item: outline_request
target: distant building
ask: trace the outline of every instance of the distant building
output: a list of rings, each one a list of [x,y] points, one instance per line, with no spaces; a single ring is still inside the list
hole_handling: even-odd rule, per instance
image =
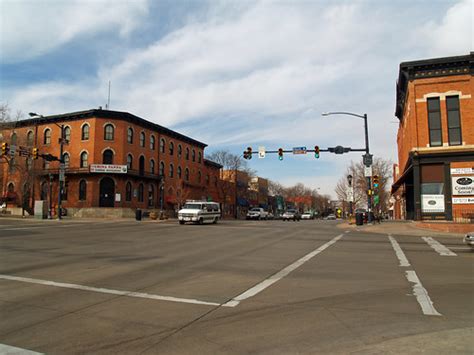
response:
[[[401,63],[397,85],[396,102],[396,115],[400,122],[397,136],[398,154],[398,165],[394,167],[394,181],[392,188],[393,213],[395,218],[418,220],[433,219],[464,221],[474,221],[474,106],[473,95],[474,52],[467,55],[406,62]]]
[[[62,125],[67,143],[64,147],[65,175],[66,183],[62,195],[63,205],[70,214],[81,216],[90,215],[95,216],[106,214],[131,216],[135,208],[150,209],[164,209],[172,213],[188,199],[218,200],[219,178],[221,166],[204,158],[204,150],[207,145],[189,137],[126,112],[95,109],[86,111],[34,118],[0,125],[1,141],[30,152],[35,146],[41,154],[50,154],[56,157],[60,155],[59,139]],[[2,164],[2,195],[11,204],[33,207],[33,200],[46,200],[54,213],[58,199],[59,162],[21,157],[17,154],[11,164]]]

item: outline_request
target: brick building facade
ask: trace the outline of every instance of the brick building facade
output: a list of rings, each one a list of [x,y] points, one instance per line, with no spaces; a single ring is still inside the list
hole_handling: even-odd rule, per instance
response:
[[[395,218],[420,220],[425,219],[439,219],[461,221],[473,220],[474,216],[474,104],[472,100],[474,64],[474,52],[468,55],[400,63],[397,91],[396,115],[400,122],[397,136],[398,154],[398,164],[394,168],[394,182],[392,186]]]
[[[50,154],[59,158],[60,152],[59,140],[62,126],[67,143],[64,147],[66,184],[63,194],[64,206],[70,214],[83,215],[87,212],[98,215],[97,207],[114,208],[116,214],[131,215],[136,208],[174,211],[188,199],[202,199],[219,201],[218,186],[221,166],[203,158],[206,144],[126,112],[95,109],[86,111],[36,118],[5,124],[1,127],[0,141],[8,142],[10,146],[23,147],[31,152],[33,147],[38,148],[39,154]],[[12,203],[31,206],[33,200],[47,200],[54,210],[58,200],[59,162],[15,156],[14,160],[0,165],[3,172],[2,195]],[[104,168],[111,168],[111,172],[104,172]]]

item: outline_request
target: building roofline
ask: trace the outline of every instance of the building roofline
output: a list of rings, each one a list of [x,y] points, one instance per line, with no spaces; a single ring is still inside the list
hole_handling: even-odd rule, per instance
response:
[[[400,63],[399,70],[399,74],[396,86],[396,101],[395,116],[402,120],[406,99],[408,82],[417,79],[458,75],[474,75],[474,52],[470,52],[470,54],[466,55],[427,59],[421,60],[409,61]]]
[[[209,160],[205,158],[204,159],[204,164],[207,165],[220,169],[224,167],[220,164],[213,161]]]
[[[49,123],[49,122],[53,123],[65,121],[72,121],[89,118],[97,118],[116,119],[134,123],[138,125],[170,136],[195,145],[202,147],[202,148],[207,147],[207,144],[201,142],[165,127],[146,120],[140,117],[127,112],[98,109],[92,109],[88,110],[47,116],[40,116],[28,119],[6,123],[5,126],[12,128],[23,127],[31,125]]]

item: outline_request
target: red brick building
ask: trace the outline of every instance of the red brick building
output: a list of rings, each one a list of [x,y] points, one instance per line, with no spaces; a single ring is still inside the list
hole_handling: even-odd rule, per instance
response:
[[[474,221],[474,105],[472,97],[473,88],[474,52],[467,55],[407,62],[400,64],[397,92],[396,115],[400,120],[397,138],[399,163],[394,170],[394,180],[392,191],[395,203],[394,210],[394,218],[421,220],[426,219],[439,219],[461,221]]]
[[[134,209],[165,209],[173,212],[188,199],[205,199],[219,202],[218,186],[221,166],[204,158],[204,150],[207,145],[184,135],[126,112],[95,109],[86,111],[36,118],[5,124],[1,128],[0,141],[8,142],[11,146],[22,147],[31,152],[33,147],[37,148],[40,155],[50,154],[59,158],[61,126],[64,130],[64,137],[68,142],[64,147],[64,155],[66,181],[63,193],[63,205],[70,214],[82,216],[103,214],[109,206],[107,214],[132,216]],[[46,200],[53,208],[57,205],[58,197],[59,162],[17,156],[11,161],[0,165],[3,172],[2,195],[18,205],[27,203],[31,208],[33,200]]]

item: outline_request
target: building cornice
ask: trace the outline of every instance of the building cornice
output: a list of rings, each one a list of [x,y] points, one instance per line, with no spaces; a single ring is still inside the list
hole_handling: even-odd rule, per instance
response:
[[[406,62],[402,62],[400,65],[399,74],[396,87],[396,106],[395,115],[399,118],[400,122],[403,118],[403,114],[406,101],[408,82],[418,79],[437,77],[443,77],[457,75],[474,75],[474,52],[470,52],[468,55],[456,56],[430,59]]]

